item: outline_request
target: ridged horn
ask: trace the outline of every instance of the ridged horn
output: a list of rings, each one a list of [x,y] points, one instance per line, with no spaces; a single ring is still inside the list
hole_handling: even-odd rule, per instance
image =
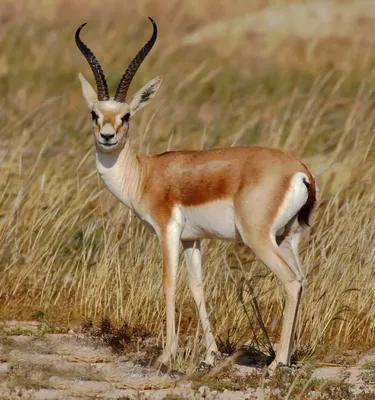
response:
[[[107,84],[105,76],[100,64],[95,56],[89,48],[84,44],[80,38],[80,33],[82,29],[87,23],[83,23],[76,31],[75,36],[75,41],[77,46],[88,62],[91,68],[96,82],[98,99],[100,101],[104,101],[109,100],[109,93]]]
[[[114,99],[119,102],[125,102],[128,89],[135,74],[142,63],[152,48],[156,41],[157,37],[157,26],[155,22],[152,18],[148,17],[151,22],[153,26],[153,32],[151,37],[147,43],[140,49],[138,53],[131,62],[122,77],[118,85]]]

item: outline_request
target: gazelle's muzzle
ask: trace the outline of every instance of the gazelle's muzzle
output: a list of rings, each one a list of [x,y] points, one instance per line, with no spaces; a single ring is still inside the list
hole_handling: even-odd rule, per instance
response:
[[[99,138],[99,144],[106,147],[110,147],[116,145],[117,143],[117,137],[116,132],[112,125],[107,123],[101,128]]]

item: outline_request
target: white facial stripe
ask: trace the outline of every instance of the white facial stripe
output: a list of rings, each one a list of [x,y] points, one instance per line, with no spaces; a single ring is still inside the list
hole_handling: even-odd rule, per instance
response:
[[[96,114],[98,118],[97,123],[100,124],[101,124],[103,120],[103,116],[101,112],[99,111],[94,107],[93,106],[92,112]]]

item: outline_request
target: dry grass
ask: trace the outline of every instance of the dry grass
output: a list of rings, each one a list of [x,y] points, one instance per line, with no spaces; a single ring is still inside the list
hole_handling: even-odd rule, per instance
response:
[[[170,0],[157,3],[145,0],[126,4],[117,0],[107,2],[104,11],[100,1],[80,2],[55,0],[42,2],[34,0],[15,3],[1,1],[0,44],[1,137],[0,150],[0,317],[5,318],[31,318],[36,310],[43,311],[47,319],[68,323],[107,316],[120,324],[143,325],[162,338],[165,313],[161,282],[160,254],[157,240],[104,189],[95,172],[93,143],[87,110],[81,95],[77,74],[80,70],[91,80],[89,68],[73,42],[75,28],[84,21],[90,22],[82,35],[101,61],[113,88],[130,59],[149,34],[150,28],[146,15],[152,15],[160,26],[160,35],[157,47],[137,75],[130,91],[155,76],[164,74],[162,88],[153,103],[131,123],[133,146],[141,153],[178,149],[253,144],[281,147],[304,159],[319,177],[321,193],[320,207],[311,230],[301,249],[310,284],[299,316],[298,341],[302,356],[333,348],[340,352],[352,348],[364,348],[375,340],[375,267],[374,263],[375,201],[374,187],[375,161],[373,134],[375,128],[373,48],[355,36],[346,40],[328,36],[312,42],[291,37],[274,47],[272,37],[244,37],[235,42],[226,40],[181,47],[179,38],[200,25],[218,19],[231,18],[262,7],[263,1],[259,0],[250,8],[245,0],[233,3],[213,0],[181,2]],[[246,276],[256,293],[266,325],[273,340],[277,340],[282,309],[282,292],[275,279],[243,246],[213,241],[204,243],[206,290],[212,320],[221,339],[240,343],[250,338],[249,322],[238,295],[239,280]],[[193,304],[186,285],[185,272],[181,267],[177,298],[180,335],[185,351],[178,356],[179,367],[185,369],[185,361],[196,362],[202,349]],[[244,305],[250,311],[250,293],[244,292]]]

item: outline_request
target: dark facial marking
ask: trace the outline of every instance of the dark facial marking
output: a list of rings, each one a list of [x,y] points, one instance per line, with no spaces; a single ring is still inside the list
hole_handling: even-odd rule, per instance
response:
[[[92,120],[96,123],[98,122],[98,120],[99,116],[94,112],[96,111],[91,111]]]
[[[151,86],[142,93],[141,98],[141,102],[145,102],[148,101],[153,92],[154,86],[156,85],[153,85]]]
[[[126,123],[128,122],[130,117],[130,113],[126,113],[121,119],[122,120],[122,124]]]

